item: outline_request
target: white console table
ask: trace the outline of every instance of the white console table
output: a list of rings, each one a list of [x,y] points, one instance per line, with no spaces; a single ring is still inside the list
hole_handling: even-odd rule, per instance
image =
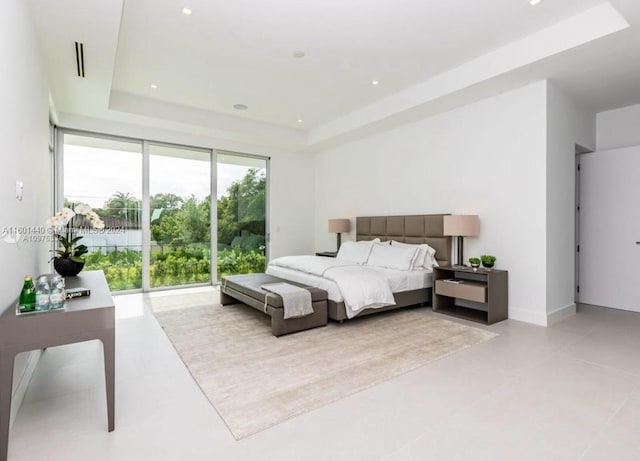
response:
[[[14,308],[10,308],[0,316],[0,461],[7,461],[14,357],[21,352],[92,340],[101,340],[103,344],[108,416],[108,431],[114,431],[115,361],[115,308],[103,271],[85,271],[74,277],[67,277],[66,282],[67,288],[84,287],[91,290],[91,296],[67,300],[63,309],[28,315],[17,316]]]

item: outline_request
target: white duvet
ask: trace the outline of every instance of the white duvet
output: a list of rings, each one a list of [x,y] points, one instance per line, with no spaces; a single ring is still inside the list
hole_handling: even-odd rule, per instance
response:
[[[347,315],[350,318],[354,317],[357,313],[366,308],[373,308],[396,304],[391,288],[385,277],[375,270],[352,263],[331,258],[311,256],[288,256],[272,260],[269,265],[303,272],[328,279],[336,283],[340,290],[344,301]]]

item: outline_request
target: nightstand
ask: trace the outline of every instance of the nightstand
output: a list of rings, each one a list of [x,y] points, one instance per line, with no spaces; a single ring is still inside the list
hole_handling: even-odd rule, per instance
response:
[[[335,258],[337,254],[337,252],[327,251],[323,252],[316,252],[315,255],[318,256],[329,257],[333,257]]]
[[[508,271],[493,269],[489,270],[480,268],[475,271],[471,268],[466,266],[446,267],[433,267],[433,311],[446,314],[465,319],[491,324],[507,319],[508,315]]]

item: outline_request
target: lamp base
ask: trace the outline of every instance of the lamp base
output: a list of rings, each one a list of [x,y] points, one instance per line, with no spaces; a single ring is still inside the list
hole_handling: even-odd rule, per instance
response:
[[[456,266],[460,266],[465,267],[463,256],[463,236],[457,236],[457,259]]]
[[[469,266],[464,262],[464,258],[463,253],[464,253],[463,246],[463,241],[464,237],[462,236],[457,236],[457,259],[456,263],[451,266],[455,267],[459,267],[468,268]]]

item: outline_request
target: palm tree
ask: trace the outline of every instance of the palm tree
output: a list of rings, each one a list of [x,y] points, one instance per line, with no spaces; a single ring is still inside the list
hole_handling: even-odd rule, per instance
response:
[[[105,205],[105,213],[109,216],[120,218],[128,222],[136,223],[139,221],[140,205],[140,200],[136,198],[128,192],[125,193],[118,191],[108,199]]]

